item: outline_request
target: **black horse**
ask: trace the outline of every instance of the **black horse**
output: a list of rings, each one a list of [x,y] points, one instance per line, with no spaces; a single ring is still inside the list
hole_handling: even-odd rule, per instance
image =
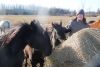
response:
[[[41,54],[39,55],[44,57],[43,58],[46,56],[49,56],[52,52],[52,47],[48,34],[45,32],[44,31],[41,26],[37,23],[34,22],[36,21],[32,21],[30,25],[28,24],[22,24],[21,27],[14,37],[12,38],[10,42],[8,41],[6,45],[4,47],[0,47],[0,67],[21,67],[23,59],[23,49],[27,44],[29,45],[36,50],[37,50],[36,53],[36,55]],[[34,63],[38,61],[34,61],[34,57],[33,55],[32,63],[33,67],[35,67],[34,64]],[[43,60],[42,58],[43,62],[44,62],[44,58]],[[43,66],[43,63],[42,64]]]
[[[64,40],[66,40],[66,31],[65,33],[66,28],[62,26],[62,22],[59,23],[61,24],[55,23],[52,22],[52,25],[53,27],[57,32],[59,39]]]
[[[52,22],[52,27],[56,30],[57,34],[56,38],[60,40],[57,41],[64,40],[66,40],[66,28],[62,26],[62,22],[59,23],[61,24],[55,23]]]
[[[44,59],[45,57],[50,55],[52,52],[52,45],[48,34],[47,31],[44,30],[38,21],[34,20],[30,22],[32,23],[30,24],[32,29],[35,29],[35,33],[33,30],[33,35],[32,35],[29,37],[30,41],[29,39],[29,44],[33,45],[32,46],[33,49],[34,47],[34,53],[32,55],[32,67],[36,67],[37,64],[40,63],[40,67],[43,67],[44,63]]]
[[[58,40],[61,39],[65,40],[66,39],[65,32],[62,32],[66,29],[63,27],[62,27],[61,23],[60,25],[58,24],[52,24],[53,26],[53,30],[52,28],[51,32],[47,30],[49,29],[47,28],[44,30],[40,24],[41,23],[37,22],[35,20],[31,22],[31,25],[33,25],[33,28],[35,26],[37,30],[36,34],[35,35],[36,40],[35,38],[34,40],[34,44],[38,44],[42,45],[40,44],[44,45],[43,44],[47,46],[49,46],[49,49],[48,47],[46,51],[48,51],[46,52],[50,54],[45,54],[43,50],[42,52],[41,49],[39,51],[38,48],[36,49],[35,50],[32,57],[32,66],[34,67],[38,67],[36,66],[39,62],[40,63],[40,67],[43,67],[44,63],[44,58],[49,55],[51,54],[53,48],[55,48],[55,46],[59,45],[61,42]],[[61,37],[58,37],[59,36]]]
[[[45,57],[49,55],[45,55],[44,56],[43,52],[40,51],[40,50],[36,50],[35,48],[34,53],[32,56],[32,67],[37,67],[38,62],[40,65],[40,67],[43,67],[44,66],[45,58]],[[49,43],[52,47],[52,49],[56,48],[54,47],[57,46],[56,41],[57,39],[55,37],[56,35],[54,30],[52,28],[52,31],[48,31],[48,29],[47,27],[44,31],[44,34],[43,34],[46,39],[45,41],[48,42],[48,45]],[[43,29],[42,28],[42,30],[43,30]]]
[[[25,23],[25,24],[20,25],[20,27],[18,31],[10,41],[6,43],[6,40],[4,44],[4,46],[3,44],[0,48],[0,67],[14,67],[17,57],[18,59],[17,55],[19,52],[23,50],[26,45],[26,44],[30,43],[28,42],[30,34],[32,35],[31,32],[34,31],[30,26],[30,25]]]

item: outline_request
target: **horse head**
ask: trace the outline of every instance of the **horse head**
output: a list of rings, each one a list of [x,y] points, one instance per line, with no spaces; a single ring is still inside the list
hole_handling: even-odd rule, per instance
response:
[[[58,34],[57,38],[62,40],[66,40],[65,30],[66,28],[62,26],[62,22],[59,23],[61,24],[55,23],[52,22],[52,26],[57,32],[57,36]]]
[[[48,37],[48,33],[47,35],[44,30],[38,21],[32,20],[34,21],[31,21],[30,25],[32,30],[34,30],[30,36],[29,39],[29,44],[32,44],[32,47],[39,50],[45,54],[47,56],[51,54],[52,50],[52,46]]]

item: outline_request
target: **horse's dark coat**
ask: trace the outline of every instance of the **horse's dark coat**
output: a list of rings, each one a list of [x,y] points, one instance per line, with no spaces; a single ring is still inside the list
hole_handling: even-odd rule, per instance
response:
[[[32,47],[41,51],[41,53],[42,51],[44,55],[47,56],[51,54],[52,50],[52,46],[50,42],[50,40],[48,34],[47,35],[43,29],[40,28],[42,28],[39,24],[34,22],[33,20],[31,23],[32,30],[33,29],[37,30],[34,32],[36,33],[32,32],[34,35],[32,35],[29,37],[30,39],[29,43],[32,44]],[[34,46],[34,44],[35,44],[35,45]]]
[[[44,61],[44,57],[49,56],[52,52],[52,45],[47,31],[44,30],[40,24],[40,23],[35,20],[33,20],[30,25],[32,30],[35,30],[31,32],[33,34],[29,36],[29,41],[28,39],[29,44],[31,44],[33,49],[35,50],[33,54],[31,55],[33,55],[32,58],[32,67],[36,67],[37,63],[40,63],[40,67],[43,67]]]
[[[53,28],[56,29],[58,36],[57,35],[58,39],[65,40],[66,40],[66,31],[65,33],[66,28],[62,26],[62,22],[59,23],[61,24],[56,23],[52,23]]]
[[[0,67],[14,67],[15,61],[16,63],[16,58],[18,58],[17,55],[20,51],[22,51],[24,47],[25,47],[28,42],[27,41],[29,33],[31,30],[30,25],[29,25],[25,23],[26,24],[22,24],[20,29],[19,30],[13,38],[9,43],[5,44],[1,47],[0,48]]]
[[[33,48],[38,50],[38,52],[36,51],[34,55],[33,56],[33,57],[37,55],[38,53],[39,55],[37,56],[41,57],[39,56],[43,57],[43,59],[40,59],[41,62],[41,60],[44,61],[44,58],[46,56],[50,55],[52,51],[52,46],[50,42],[49,37],[47,33],[43,31],[44,30],[40,28],[42,27],[40,26],[36,23],[31,22],[31,23],[30,25],[26,24],[22,25],[22,26],[16,35],[11,39],[9,43],[7,43],[5,47],[5,44],[3,48],[2,46],[0,49],[0,55],[1,53],[0,58],[0,67],[21,67],[22,65],[22,64],[24,57],[23,53],[23,49],[28,43],[30,46],[30,43]],[[41,65],[44,65],[42,64],[44,63],[40,62]],[[8,37],[9,39],[10,34]],[[39,59],[38,57],[37,59]],[[10,59],[10,63],[9,61]],[[32,64],[34,64],[33,62]]]

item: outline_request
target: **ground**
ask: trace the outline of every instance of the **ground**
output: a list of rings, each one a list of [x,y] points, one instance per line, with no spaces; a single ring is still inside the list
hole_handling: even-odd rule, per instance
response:
[[[41,16],[27,15],[0,15],[0,20],[8,20],[12,22],[12,25],[15,25],[26,22],[26,23],[30,23],[30,21],[34,20],[32,19],[36,19],[39,20],[42,24],[46,25],[44,24],[49,24],[53,22],[58,22],[62,21],[64,27],[71,19],[75,18],[74,17],[62,16]],[[100,19],[100,17],[86,17],[87,21],[93,20]],[[27,67],[32,67],[30,65]]]

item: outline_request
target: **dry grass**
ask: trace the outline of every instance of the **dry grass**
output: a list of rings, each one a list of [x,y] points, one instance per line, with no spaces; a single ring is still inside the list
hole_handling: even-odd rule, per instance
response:
[[[28,15],[0,15],[0,20],[5,20],[3,19],[8,20],[9,20],[13,23],[11,24],[18,24],[25,21],[25,22],[30,23],[31,20],[36,19],[37,19],[41,22],[46,24],[49,23],[54,22],[58,22],[62,21],[64,26],[65,24],[66,26],[66,23],[70,21],[70,20],[74,18],[75,17],[62,16],[42,16]],[[87,19],[88,21],[93,20],[97,19],[95,18],[97,17],[87,17]],[[100,18],[99,16],[98,18]]]
[[[92,29],[86,29],[82,30],[78,32],[73,35],[67,40],[61,44],[61,46],[56,48],[50,57],[48,57],[46,64],[49,64],[44,67],[83,67],[85,63],[86,64],[88,61],[88,60],[92,58],[92,56],[93,56],[100,51],[100,43],[99,39],[100,41],[100,37],[99,33],[100,35],[100,30]]]
[[[82,67],[82,65],[85,61],[86,63],[88,59],[93,55],[94,55],[93,51],[91,51],[87,48],[90,48],[94,50],[95,52],[94,46],[90,46],[99,42],[95,41],[94,40],[92,44],[91,41],[92,43],[91,39],[91,35],[89,35],[90,33],[89,34],[85,33],[85,34],[80,33],[79,35],[78,33],[74,35],[62,44],[62,46],[56,48],[55,50],[50,57],[48,57],[45,63],[45,67]],[[5,20],[3,19],[8,20],[10,20],[14,26],[15,25],[21,23],[25,21],[25,22],[30,23],[31,20],[36,19],[37,19],[41,22],[45,24],[50,24],[52,22],[58,22],[62,21],[64,26],[72,19],[75,17],[61,16],[48,16],[50,17],[46,16],[41,16],[25,15],[0,15],[0,20]],[[87,19],[87,21],[94,20],[96,20],[96,17],[86,17]],[[99,36],[100,37],[99,35],[95,33],[96,35],[95,39],[96,38],[98,39],[97,37]],[[98,20],[100,17],[97,17]],[[91,33],[92,35],[94,34],[92,33]],[[98,46],[98,45],[99,44],[95,45]],[[89,39],[90,36],[90,41]],[[29,67],[31,67],[30,65]],[[99,33],[100,35],[100,32]],[[87,38],[84,38],[85,37]],[[99,43],[100,45],[100,42]]]
[[[38,19],[40,22],[41,20],[44,21],[44,23],[50,23],[54,21],[58,21],[62,20],[63,22],[67,22],[70,18],[71,17],[63,16],[48,16],[50,17],[46,16],[40,16],[26,15],[1,15],[0,18],[0,20],[7,19],[5,20],[10,20],[13,24],[17,24],[21,22],[25,22],[23,21],[29,22],[34,19]]]

